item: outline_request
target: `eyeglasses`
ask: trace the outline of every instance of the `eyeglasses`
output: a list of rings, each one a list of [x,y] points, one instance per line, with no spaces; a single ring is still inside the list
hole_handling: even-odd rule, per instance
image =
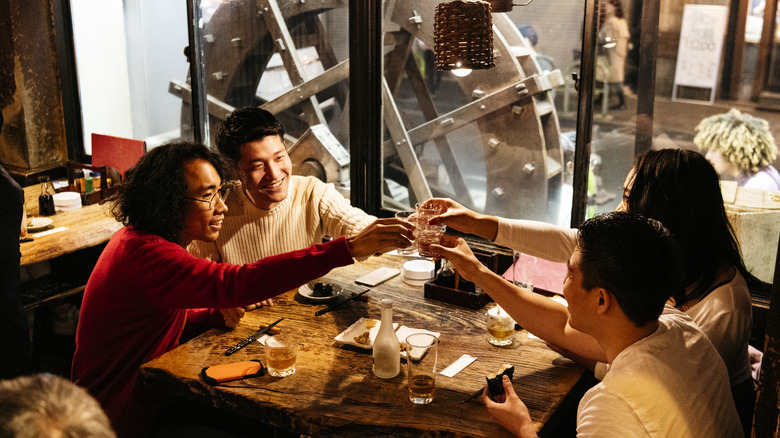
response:
[[[207,203],[209,210],[213,210],[216,206],[217,200],[221,200],[225,204],[231,191],[231,185],[224,185],[219,188],[209,200],[194,198],[185,196],[185,199],[188,199],[200,202]]]

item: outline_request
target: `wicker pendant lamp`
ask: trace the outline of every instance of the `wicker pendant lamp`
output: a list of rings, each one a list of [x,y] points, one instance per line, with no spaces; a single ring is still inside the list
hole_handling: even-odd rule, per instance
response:
[[[454,0],[437,5],[435,12],[434,29],[434,41],[435,63],[437,70],[469,71],[475,69],[489,69],[495,66],[493,58],[493,39],[492,20],[490,2],[478,0]]]

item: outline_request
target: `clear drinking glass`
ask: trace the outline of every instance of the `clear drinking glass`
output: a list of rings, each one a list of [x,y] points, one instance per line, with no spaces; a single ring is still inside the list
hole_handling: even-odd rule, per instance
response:
[[[415,231],[415,237],[419,255],[425,257],[432,257],[437,255],[430,250],[430,244],[440,244],[442,236],[446,230],[446,226],[442,225],[418,225]]]
[[[269,337],[265,343],[265,352],[268,371],[268,375],[276,377],[283,377],[291,375],[296,371],[295,365],[296,361],[296,343],[294,337],[284,334]]]
[[[415,206],[418,217],[418,224],[424,226],[428,225],[428,221],[434,217],[438,216],[441,212],[441,208],[437,205],[435,206],[425,207],[423,202],[415,204]]]
[[[502,308],[497,304],[486,312],[486,325],[488,342],[496,346],[507,346],[512,344],[514,340],[515,330],[515,322],[511,316]]]
[[[417,214],[415,210],[409,210],[407,211],[400,211],[395,213],[396,218],[413,224],[413,225],[417,226]],[[397,249],[398,254],[403,255],[414,255],[417,251],[416,242],[412,242],[408,247],[402,248]]]
[[[535,268],[538,260],[534,257],[514,250],[513,255],[513,263],[512,268],[513,284],[529,290],[533,290]]]
[[[427,333],[416,333],[407,337],[405,343],[405,349],[407,356],[407,370],[409,397],[411,402],[418,404],[427,404],[433,401],[435,389],[435,380],[437,372],[437,349],[439,341],[435,336]]]

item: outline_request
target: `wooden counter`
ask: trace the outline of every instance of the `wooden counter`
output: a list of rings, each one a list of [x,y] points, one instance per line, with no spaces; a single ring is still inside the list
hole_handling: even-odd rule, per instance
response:
[[[49,228],[65,227],[69,229],[37,238],[32,232],[34,240],[30,242],[24,242],[20,244],[22,266],[48,260],[83,249],[93,247],[107,242],[114,233],[123,226],[108,213],[108,205],[91,204],[72,211],[60,212],[50,217],[54,222]],[[28,220],[38,215],[38,197],[40,193],[40,185],[34,185],[25,188],[25,203]]]
[[[28,233],[33,240],[20,242],[21,268],[41,262],[50,262],[51,274],[21,283],[21,300],[25,310],[31,310],[46,303],[51,303],[66,297],[81,293],[99,253],[94,251],[94,255],[85,259],[74,259],[70,254],[97,247],[107,242],[115,232],[123,226],[109,214],[109,204],[91,204],[72,211],[60,212],[48,217],[54,221],[47,229]],[[28,220],[38,215],[38,197],[40,193],[40,185],[25,187],[25,205]],[[42,236],[38,234],[61,227],[67,229]]]
[[[249,312],[234,331],[213,329],[144,365],[141,370],[141,377],[147,384],[301,434],[313,436],[509,436],[506,430],[493,422],[480,401],[460,402],[485,384],[485,376],[497,371],[504,362],[515,365],[514,388],[527,405],[541,435],[550,434],[564,411],[575,409],[583,390],[583,369],[552,351],[540,340],[525,340],[507,348],[494,347],[486,341],[484,309],[476,311],[425,299],[422,287],[407,286],[399,275],[368,292],[369,302],[356,300],[319,317],[313,315],[326,304],[311,302],[293,291],[277,297],[275,306]],[[435,399],[430,405],[414,405],[409,401],[405,376],[406,366],[403,362],[400,375],[383,381],[372,374],[372,352],[337,342],[333,338],[361,317],[380,319],[379,299],[394,299],[394,323],[440,332],[439,371],[464,354],[479,358],[453,377],[437,376]],[[264,376],[209,386],[198,376],[204,366],[264,358],[262,345],[255,342],[230,357],[223,356],[224,351],[262,326],[281,318],[287,318],[277,326],[281,331],[296,335],[300,342],[295,374],[284,378]],[[381,266],[401,267],[403,257],[386,255],[333,271],[324,278],[344,284],[352,291],[364,290],[354,279]]]

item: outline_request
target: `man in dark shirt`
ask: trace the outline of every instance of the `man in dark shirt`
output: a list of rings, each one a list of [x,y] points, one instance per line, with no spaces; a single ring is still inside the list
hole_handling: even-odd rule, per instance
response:
[[[29,338],[29,329],[26,315],[19,298],[20,286],[20,260],[21,256],[19,242],[22,213],[24,206],[24,191],[12,178],[2,166],[0,166],[0,232],[0,343],[4,347],[0,358],[0,379],[7,379],[30,372],[32,364],[32,350]]]

